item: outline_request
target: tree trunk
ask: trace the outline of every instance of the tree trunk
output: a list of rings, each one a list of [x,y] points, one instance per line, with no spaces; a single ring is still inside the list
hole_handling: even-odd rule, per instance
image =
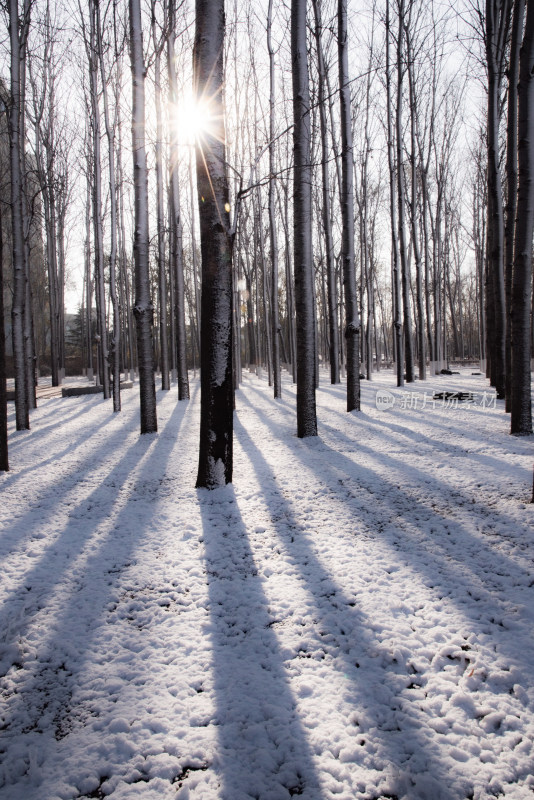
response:
[[[504,274],[504,214],[500,166],[499,133],[501,102],[500,94],[504,69],[504,55],[510,16],[510,0],[486,0],[486,28],[485,35],[488,76],[487,139],[488,159],[487,170],[488,192],[488,223],[487,228],[488,244],[487,248],[489,280],[487,297],[488,303],[487,329],[490,334],[490,378],[499,399],[505,398],[505,297]]]
[[[347,380],[347,411],[360,410],[360,339],[361,329],[358,308],[355,269],[354,222],[353,165],[352,123],[350,88],[348,69],[347,0],[338,0],[338,45],[340,104],[340,121],[342,148],[341,156],[342,182],[341,198],[343,283],[345,298],[345,325]]]
[[[505,253],[505,288],[506,310],[506,411],[511,412],[511,382],[512,376],[511,353],[511,318],[513,311],[511,304],[513,266],[514,254],[514,234],[517,200],[517,160],[518,156],[517,149],[517,115],[519,67],[519,59],[525,7],[525,0],[513,0],[513,16],[508,69],[508,95],[507,102],[508,112],[507,123],[506,168],[507,199],[505,209],[505,227],[504,231]]]
[[[532,247],[534,224],[534,5],[530,2],[527,7],[525,28],[520,58],[518,94],[518,187],[515,229],[514,258],[511,298],[511,345],[512,365],[511,388],[511,434],[532,434],[531,370],[530,365],[530,319],[532,284]]]
[[[269,182],[268,193],[269,225],[271,249],[271,322],[272,331],[271,335],[272,351],[273,385],[275,399],[281,398],[280,341],[279,307],[278,296],[278,247],[275,208],[275,94],[274,51],[271,38],[272,14],[272,0],[269,0],[267,19],[267,44],[269,56],[269,67],[270,83],[269,106],[270,115],[269,120]]]
[[[143,50],[140,0],[129,0],[131,63],[133,93],[132,98],[132,140],[134,175],[135,230],[134,239],[135,289],[134,313],[136,322],[140,391],[140,412],[141,434],[157,431],[157,419],[152,332],[153,316],[153,307],[150,293],[149,264],[148,193],[148,177],[145,144],[145,96],[144,85],[145,67],[143,57]]]
[[[184,272],[182,242],[182,230],[178,165],[179,156],[177,134],[177,127],[175,124],[171,139],[170,178],[172,243],[171,254],[171,269],[173,273],[174,285],[174,308],[176,332],[178,396],[179,400],[189,399],[190,394],[187,368],[186,345]],[[167,43],[167,53],[171,103],[177,104],[178,90],[175,63],[174,38],[176,34],[175,27],[174,0],[169,0],[169,33]]]
[[[108,161],[111,223],[110,230],[110,253],[109,257],[110,279],[110,292],[113,320],[113,329],[111,347],[111,364],[113,379],[113,410],[118,413],[121,409],[120,380],[120,320],[117,290],[116,270],[117,262],[117,203],[115,157],[115,133],[116,119],[112,122],[110,117],[102,43],[104,32],[101,25],[100,14],[100,5],[97,1],[96,11],[97,45],[101,77],[105,127],[108,144]],[[117,85],[115,95],[115,113],[118,114],[119,88]]]
[[[390,4],[387,0],[386,7],[386,80],[387,108],[388,156],[390,195],[390,217],[392,248],[392,271],[393,319],[397,382],[398,387],[404,386],[404,359],[401,314],[401,299],[398,240],[397,235],[397,221],[395,197],[395,176],[394,145],[392,115],[391,81],[390,66]]]
[[[225,29],[224,0],[196,0],[196,24],[193,62],[196,97],[210,103],[211,127],[197,144],[197,188],[198,192],[202,265],[201,318],[201,410],[199,464],[196,487],[215,488],[231,482],[233,463],[233,412],[234,400],[232,362],[232,303],[233,299],[229,193],[226,169],[224,111],[222,88],[224,84],[224,39]]]
[[[14,0],[9,0],[9,29],[11,48],[11,90],[9,116],[11,182],[12,248],[13,277],[12,326],[15,379],[16,430],[30,429],[29,412],[27,399],[24,343],[24,316],[26,275],[24,261],[22,193],[21,146],[20,136],[21,104],[21,75],[18,2]]]
[[[155,7],[153,1],[152,8],[152,31],[155,53],[154,57],[156,128],[155,157],[156,165],[156,202],[157,236],[158,288],[159,310],[159,330],[161,361],[161,388],[165,391],[170,390],[168,340],[167,331],[167,281],[165,255],[165,221],[163,175],[163,134],[161,96],[161,60],[162,44],[157,41],[155,21]]]
[[[0,212],[0,471],[9,471],[8,450],[8,428],[7,405],[6,376],[5,343],[4,306],[3,270],[4,256],[1,209]]]
[[[326,73],[322,45],[322,25],[319,0],[313,0],[313,5],[315,21],[315,34],[317,46],[318,70],[318,100],[321,134],[322,206],[322,215],[325,240],[325,250],[328,314],[329,348],[330,375],[331,383],[336,384],[340,383],[339,362],[339,329],[337,323],[337,313],[338,299],[332,226],[330,195],[329,158],[327,112],[325,93],[326,83]]]
[[[405,186],[402,144],[402,90],[404,69],[403,62],[403,47],[405,19],[405,10],[404,0],[399,1],[399,19],[397,43],[397,91],[396,126],[397,178],[399,251],[401,268],[401,278],[404,332],[404,351],[406,378],[407,382],[413,382],[414,378],[413,347],[410,296],[411,279],[405,232]]]
[[[312,218],[312,173],[310,154],[310,107],[306,33],[306,0],[291,0],[291,48],[293,98],[294,192],[294,269],[296,325],[297,414],[297,434],[300,438],[317,435],[315,388],[315,325],[313,299]]]

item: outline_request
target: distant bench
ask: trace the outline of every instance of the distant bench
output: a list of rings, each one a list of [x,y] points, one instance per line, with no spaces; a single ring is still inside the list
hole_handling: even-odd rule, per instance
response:
[[[91,394],[103,393],[103,385],[90,385],[88,386],[82,386],[62,387],[62,397],[74,397]],[[121,391],[124,389],[129,389],[133,388],[133,382],[128,381],[126,382],[121,382],[120,387]]]

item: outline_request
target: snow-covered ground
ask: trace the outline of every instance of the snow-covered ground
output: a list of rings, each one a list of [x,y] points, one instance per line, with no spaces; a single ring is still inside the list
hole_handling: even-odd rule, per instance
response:
[[[283,400],[275,402],[266,381],[247,373],[236,399],[234,485],[211,492],[195,489],[200,387],[192,378],[192,401],[177,403],[176,388],[158,395],[159,434],[139,437],[138,388],[124,392],[121,415],[98,396],[44,400],[32,415],[32,431],[16,433],[10,405],[10,473],[0,475],[0,800],[67,800],[110,797],[114,800],[284,800],[293,796],[314,800],[394,798],[440,800],[502,797],[517,800],[534,796],[534,507],[531,503],[533,439],[510,437],[508,417],[483,378],[466,370],[460,376],[441,376],[397,390],[391,371],[362,384],[362,412],[345,413],[344,387],[330,387],[325,373],[318,394],[319,437],[306,440],[296,438],[294,389],[285,375]],[[432,401],[433,389],[473,391],[473,401],[456,406]]]

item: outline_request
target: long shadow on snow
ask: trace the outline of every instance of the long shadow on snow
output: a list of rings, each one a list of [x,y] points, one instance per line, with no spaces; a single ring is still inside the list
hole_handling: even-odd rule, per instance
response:
[[[290,689],[276,635],[271,627],[274,621],[256,568],[245,525],[241,517],[232,486],[213,491],[197,490],[202,521],[208,579],[213,650],[213,668],[217,707],[219,757],[213,766],[219,771],[223,786],[220,800],[287,800],[295,794],[310,800],[321,800],[322,794],[307,739],[296,710],[296,704]]]
[[[393,797],[415,797],[421,782],[432,791],[434,800],[457,800],[461,796],[448,789],[450,778],[439,758],[439,751],[431,745],[422,733],[420,720],[411,711],[412,700],[408,689],[415,672],[409,661],[401,664],[398,653],[393,657],[371,633],[369,621],[324,568],[314,552],[305,524],[300,524],[287,500],[282,495],[273,471],[241,423],[236,419],[234,429],[266,495],[276,496],[275,506],[270,509],[272,524],[288,559],[302,577],[311,602],[317,649],[329,659],[336,676],[343,675],[348,679],[347,688],[348,701],[363,719],[361,727],[347,720],[346,733],[355,737],[352,758],[343,762],[349,768],[351,762],[368,771],[369,778],[360,796],[370,798]],[[399,678],[406,688],[399,696],[396,692]],[[312,655],[305,650],[297,655],[308,660]],[[379,739],[378,751],[374,750],[374,736]],[[316,651],[312,658],[319,658]],[[337,743],[332,741],[333,750]]]
[[[16,455],[29,441],[32,447],[36,440],[53,428],[57,428],[57,423],[48,425],[43,428],[39,427],[33,428],[25,434],[23,438],[13,440],[10,445],[10,456],[14,465],[14,471],[5,474],[3,486],[10,487],[26,474],[31,472],[48,464],[52,464],[67,454],[73,455],[78,446],[95,435],[93,429],[90,434],[84,429],[74,438],[70,438],[63,449],[50,454],[48,458],[38,461],[32,461],[31,465],[20,469],[16,468]],[[93,401],[91,405],[86,404],[84,408],[77,413],[70,415],[82,424],[81,416],[92,410],[97,401]],[[113,411],[108,418],[100,423],[99,430],[102,430],[114,420]],[[98,452],[99,442],[95,441],[92,452]],[[71,418],[62,416],[61,421],[62,425]]]
[[[384,491],[376,495],[376,484],[369,483],[371,469],[330,448],[319,438],[299,442],[307,451],[304,467],[316,471],[321,483],[329,473],[328,483],[335,497],[343,492],[341,503],[349,502],[354,506],[355,526],[364,524],[372,535],[378,535],[396,551],[396,557],[402,556],[406,564],[426,576],[427,584],[443,597],[447,598],[470,621],[469,630],[492,636],[496,651],[522,667],[525,675],[529,675],[532,656],[525,652],[517,642],[512,621],[504,624],[502,620],[507,584],[495,579],[492,569],[498,563],[496,578],[514,576],[515,583],[526,593],[532,576],[529,572],[498,551],[484,547],[481,539],[472,535],[463,525],[447,515],[447,511],[429,507],[379,475],[374,475],[384,486]],[[404,465],[402,461],[381,453],[376,453],[370,448],[345,436],[337,429],[326,426],[337,437],[345,440],[354,448],[383,461],[391,472]],[[426,537],[426,543],[410,529],[411,519],[417,524],[417,514],[430,519],[435,530]],[[462,540],[469,543],[472,559],[468,564],[459,561],[454,542]],[[273,432],[273,438],[280,438],[280,429],[262,413],[262,420]],[[430,491],[439,499],[443,491],[442,485],[433,478]],[[354,489],[346,488],[342,474],[354,482]],[[495,691],[508,691],[511,686],[495,686]],[[241,394],[240,398],[259,414],[247,398]],[[424,478],[428,486],[428,476],[410,467]],[[364,490],[368,499],[364,500],[357,492]],[[506,515],[500,514],[502,521],[511,524]],[[485,614],[487,622],[480,620],[481,613]],[[489,564],[484,565],[485,556],[489,555]],[[365,516],[370,513],[369,523],[365,523]],[[368,502],[372,508],[369,513],[366,508]],[[431,527],[431,523],[425,520],[425,527]],[[255,447],[249,439],[248,448]]]
[[[56,738],[62,738],[76,722],[76,717],[71,721],[70,700],[74,687],[79,686],[78,674],[84,670],[84,662],[91,659],[93,631],[106,621],[108,613],[106,609],[121,571],[130,564],[143,537],[144,525],[151,523],[153,508],[150,503],[135,507],[136,521],[134,531],[130,525],[132,509],[129,505],[137,500],[136,491],[146,489],[157,500],[159,477],[165,476],[165,467],[177,443],[176,434],[188,406],[178,403],[169,420],[156,437],[148,436],[140,437],[105,479],[113,482],[114,491],[110,493],[101,485],[81,505],[94,501],[90,529],[80,531],[79,520],[69,521],[64,530],[39,563],[25,577],[24,586],[16,590],[5,604],[0,621],[0,629],[8,634],[4,639],[13,649],[18,641],[24,638],[40,610],[54,604],[54,585],[62,592],[66,570],[72,570],[100,523],[110,520],[107,532],[96,539],[86,558],[70,579],[70,588],[64,593],[52,628],[37,627],[38,638],[32,639],[33,661],[25,668],[23,657],[19,668],[28,672],[18,683],[18,692],[7,705],[2,721],[4,745],[9,762],[9,743],[13,744],[18,759],[30,763],[32,748],[44,752],[48,761],[55,758]],[[129,479],[132,463],[143,468],[128,490],[128,496],[122,510],[114,517],[114,508],[118,495]],[[172,435],[164,436],[167,425],[172,429]],[[64,741],[62,753],[69,752]],[[14,619],[14,602],[17,607]]]
[[[343,485],[332,467],[336,462],[342,473],[353,479],[358,487],[366,489],[369,497],[373,501],[371,518],[382,517],[382,527],[393,524],[401,507],[404,518],[408,520],[418,512],[427,517],[431,516],[435,522],[447,528],[450,532],[446,545],[437,541],[435,536],[428,544],[434,558],[434,547],[439,546],[445,551],[445,567],[449,568],[447,562],[458,558],[453,548],[457,537],[471,540],[474,553],[480,552],[481,541],[470,534],[464,526],[454,520],[447,509],[443,484],[427,473],[410,464],[409,471],[417,475],[417,479],[435,499],[436,504],[430,506],[399,488],[395,480],[395,473],[406,469],[406,463],[401,457],[374,451],[371,446],[364,444],[360,434],[364,433],[363,415],[353,420],[358,423],[354,438],[350,438],[340,430],[323,421],[319,425],[340,441],[345,442],[349,450],[354,452],[360,460],[352,460],[342,453],[329,447],[319,436],[316,441],[320,445],[314,449],[310,446],[310,454],[314,453],[314,459],[320,460],[320,475],[329,471],[334,479],[331,483],[332,491],[337,494],[342,488],[348,498],[351,494]],[[486,548],[493,563],[499,563],[498,575],[508,575],[510,568],[521,573],[519,581],[528,585],[532,575],[503,554],[491,548]],[[472,504],[472,496],[463,492],[461,488],[449,488],[454,504],[461,503],[468,517],[484,517],[484,506]],[[515,527],[518,521],[492,507],[490,515],[506,528]],[[386,480],[381,474],[376,474],[365,460],[366,456],[384,464],[386,474],[392,474],[391,480]],[[280,429],[269,417],[262,413],[262,421],[273,432],[274,438],[280,438]],[[368,478],[370,474],[383,484],[384,488],[378,499]],[[240,392],[240,399],[257,413],[257,408]],[[463,566],[475,571],[475,565],[471,563]],[[497,460],[497,465],[502,470],[507,466]],[[358,510],[365,513],[365,508],[360,503]],[[359,498],[352,494],[353,500],[359,503]],[[365,423],[374,421],[365,416]],[[487,577],[487,571],[482,569],[483,577]],[[462,449],[454,448],[460,456]],[[469,587],[465,587],[469,597]],[[443,446],[439,441],[438,449]],[[389,507],[391,513],[386,513]]]

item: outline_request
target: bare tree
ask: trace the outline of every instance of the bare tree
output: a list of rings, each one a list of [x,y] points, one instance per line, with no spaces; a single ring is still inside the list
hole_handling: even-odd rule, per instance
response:
[[[129,0],[132,86],[132,140],[134,175],[135,230],[134,239],[135,289],[134,313],[136,324],[140,390],[140,410],[141,434],[157,431],[157,416],[154,371],[153,343],[152,339],[153,307],[150,291],[149,266],[148,181],[145,141],[145,70],[143,48],[140,0]]]
[[[296,325],[297,397],[297,433],[300,438],[317,435],[315,388],[315,320],[313,296],[312,217],[312,171],[310,153],[310,106],[306,32],[306,0],[291,0],[291,48],[293,93],[294,211],[294,269]]]
[[[0,471],[9,471],[8,450],[8,429],[7,406],[6,375],[5,340],[4,311],[3,257],[3,245],[2,222],[0,215]]]
[[[505,296],[504,273],[504,214],[500,160],[499,133],[502,105],[501,93],[506,63],[506,47],[510,25],[511,13],[511,0],[486,0],[484,41],[485,41],[488,86],[487,107],[487,140],[488,156],[487,165],[488,199],[487,250],[488,266],[487,320],[491,383],[495,388],[499,398],[505,398]]]
[[[13,284],[14,288],[12,307],[12,324],[15,382],[16,430],[30,429],[25,362],[24,333],[24,316],[27,280],[24,253],[22,164],[21,119],[24,112],[21,101],[23,93],[21,78],[21,62],[25,49],[23,45],[29,26],[29,9],[25,3],[23,18],[19,18],[18,0],[9,0],[9,33],[11,49],[11,67],[8,128],[10,144],[12,241]]]
[[[520,56],[518,95],[518,187],[515,226],[513,274],[511,292],[511,352],[512,362],[511,385],[511,432],[517,434],[532,434],[532,411],[530,365],[531,350],[530,341],[532,282],[532,245],[534,226],[534,10],[533,3],[528,3],[524,33]]]
[[[327,103],[325,95],[327,84],[327,70],[323,50],[321,8],[319,0],[313,0],[315,24],[314,28],[317,52],[318,82],[318,104],[321,134],[322,207],[322,216],[325,241],[325,255],[328,305],[329,357],[331,383],[336,384],[340,382],[339,360],[339,329],[337,321],[338,305],[338,298],[335,257],[332,224],[330,193],[329,160],[329,134],[327,120]]]
[[[190,394],[188,378],[186,354],[185,300],[184,285],[184,273],[182,243],[182,228],[178,169],[179,165],[178,135],[176,125],[171,132],[170,165],[171,268],[173,287],[174,322],[176,331],[176,350],[178,393],[179,400],[188,399]],[[168,7],[168,24],[167,57],[171,103],[176,104],[178,96],[178,88],[176,72],[174,43],[176,32],[175,0],[169,0]]]
[[[269,56],[269,74],[270,78],[269,107],[269,180],[268,193],[269,227],[271,250],[271,292],[272,358],[274,397],[279,399],[282,395],[281,386],[280,359],[280,334],[278,288],[278,246],[275,210],[275,66],[274,62],[275,54],[272,42],[272,4],[273,0],[269,0],[267,16],[267,44]]]
[[[226,169],[224,110],[222,90],[224,83],[224,41],[225,29],[224,0],[196,0],[196,23],[194,53],[194,83],[197,102],[205,104],[209,108],[210,128],[197,144],[196,156],[202,267],[201,310],[201,410],[199,464],[196,486],[204,488],[216,488],[232,481],[233,462],[233,412],[234,398],[232,364],[232,307],[233,297],[229,191]]]
[[[358,309],[355,270],[354,223],[353,159],[351,105],[348,65],[347,0],[338,0],[338,45],[340,104],[340,119],[342,146],[341,158],[342,172],[342,186],[340,199],[342,222],[342,255],[346,321],[345,328],[347,375],[347,411],[360,410],[360,383],[359,370],[360,338],[361,329]]]

